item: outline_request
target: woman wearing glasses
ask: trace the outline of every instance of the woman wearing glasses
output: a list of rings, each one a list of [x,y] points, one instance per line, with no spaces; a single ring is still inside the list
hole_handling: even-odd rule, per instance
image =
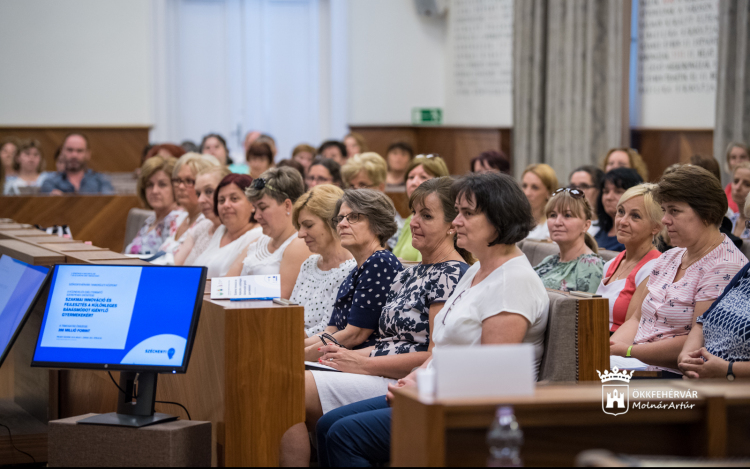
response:
[[[549,305],[549,298],[541,281],[524,255],[515,244],[526,237],[535,224],[530,204],[514,179],[508,175],[490,173],[480,174],[474,173],[456,182],[451,190],[458,214],[452,222],[457,231],[457,246],[471,252],[478,260],[461,279],[435,319],[431,337],[434,349],[449,346],[469,346],[522,343],[533,344],[535,351],[534,375],[538,372],[543,352]],[[384,463],[389,461],[391,413],[385,395],[345,406],[327,413],[318,422],[316,431],[320,466],[364,466]],[[416,373],[412,373],[388,388],[416,387]],[[431,368],[431,358],[421,366]]]
[[[594,209],[597,205],[597,201],[601,190],[601,186],[605,175],[604,171],[597,167],[592,165],[586,165],[575,169],[571,174],[569,180],[571,185],[583,191],[590,206]],[[592,214],[592,225],[588,233],[595,237],[599,231],[599,220],[595,209]]]
[[[280,275],[281,285],[281,298],[290,298],[302,264],[311,254],[304,241],[297,237],[297,232],[292,222],[293,205],[304,192],[304,182],[299,172],[291,167],[271,168],[252,182],[244,193],[255,208],[255,219],[262,228],[263,234],[258,241],[251,244],[242,252],[228,272],[226,276],[253,275]]]
[[[321,158],[313,161],[313,162],[308,169],[305,181],[308,190],[320,185],[327,184],[331,184],[343,189],[343,182],[341,174],[341,166],[335,161],[331,159],[325,159]]]
[[[550,238],[560,247],[560,254],[550,255],[534,268],[547,288],[563,291],[578,291],[594,293],[599,285],[602,277],[604,261],[598,254],[597,244],[588,232],[591,224],[591,209],[581,189],[562,188],[556,191],[545,208]]]
[[[181,208],[187,212],[187,216],[177,229],[158,249],[166,254],[152,262],[164,265],[174,265],[174,254],[186,239],[188,229],[193,228],[204,219],[195,189],[196,178],[198,173],[208,168],[221,166],[214,156],[192,153],[185,153],[176,163],[172,175],[172,185],[177,203]]]
[[[135,254],[140,255],[155,254],[168,237],[174,233],[187,215],[185,211],[180,210],[175,199],[171,178],[177,159],[170,157],[155,156],[145,161],[141,168],[138,181],[137,192],[142,204],[147,208],[155,212],[147,218],[136,236],[125,249],[125,254]]]
[[[451,225],[456,213],[450,191],[452,179],[445,177],[425,182],[413,194],[409,202],[414,213],[411,221],[416,248],[422,252],[424,259],[422,263],[397,274],[387,294],[386,301],[379,319],[379,335],[373,347],[356,350],[347,350],[331,344],[322,347],[322,363],[343,372],[335,373],[320,371],[308,372],[306,389],[307,425],[313,431],[318,417],[341,406],[382,395],[387,391],[387,386],[406,376],[415,368],[423,364],[430,356],[430,332],[433,320],[469,266],[466,261],[471,255],[455,246],[455,228]],[[290,430],[282,441],[282,465],[300,465],[309,461],[309,447],[306,428],[300,424]]]

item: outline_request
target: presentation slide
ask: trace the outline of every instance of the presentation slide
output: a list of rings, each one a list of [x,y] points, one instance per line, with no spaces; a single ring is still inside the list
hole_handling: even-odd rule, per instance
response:
[[[2,355],[32,302],[41,287],[48,272],[47,268],[29,265],[4,255],[0,259],[0,355]]]
[[[125,266],[58,266],[54,272],[43,324],[34,358],[34,362],[81,364],[113,364],[181,367],[184,358],[198,290],[201,286],[201,268],[180,268]]]

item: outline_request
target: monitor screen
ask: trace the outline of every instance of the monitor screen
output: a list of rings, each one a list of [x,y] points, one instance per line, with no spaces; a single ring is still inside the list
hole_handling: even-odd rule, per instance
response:
[[[36,298],[41,290],[49,270],[47,267],[33,266],[4,255],[0,256],[0,365],[1,367],[11,348],[27,319],[31,311]]]
[[[126,266],[100,265],[58,265],[53,270],[49,294],[32,365],[41,367],[99,369],[127,371],[186,372],[204,294],[206,269],[201,267]]]

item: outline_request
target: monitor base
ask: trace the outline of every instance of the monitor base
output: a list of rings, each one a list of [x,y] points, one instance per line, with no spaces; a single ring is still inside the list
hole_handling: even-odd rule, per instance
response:
[[[149,416],[137,416],[111,413],[93,416],[79,421],[76,424],[93,425],[118,426],[122,427],[139,428],[157,424],[165,423],[177,420],[179,417],[166,414],[156,413]]]

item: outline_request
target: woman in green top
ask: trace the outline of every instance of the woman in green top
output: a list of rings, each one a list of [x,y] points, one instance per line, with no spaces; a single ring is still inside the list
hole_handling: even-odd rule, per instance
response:
[[[545,210],[551,239],[559,245],[560,254],[549,256],[536,266],[535,270],[547,288],[564,291],[578,291],[595,293],[600,283],[603,273],[604,260],[598,255],[598,247],[595,241],[587,232],[591,224],[592,212],[583,192],[578,189],[563,188],[556,191],[547,204]]]
[[[435,155],[419,155],[411,161],[406,173],[406,191],[407,195],[410,199],[416,188],[426,181],[435,178],[449,176],[449,172],[446,164],[442,158]],[[400,232],[398,240],[393,250],[394,255],[403,261],[421,262],[421,255],[419,251],[412,247],[412,235],[410,225],[412,217],[411,214],[405,221],[403,227]]]

